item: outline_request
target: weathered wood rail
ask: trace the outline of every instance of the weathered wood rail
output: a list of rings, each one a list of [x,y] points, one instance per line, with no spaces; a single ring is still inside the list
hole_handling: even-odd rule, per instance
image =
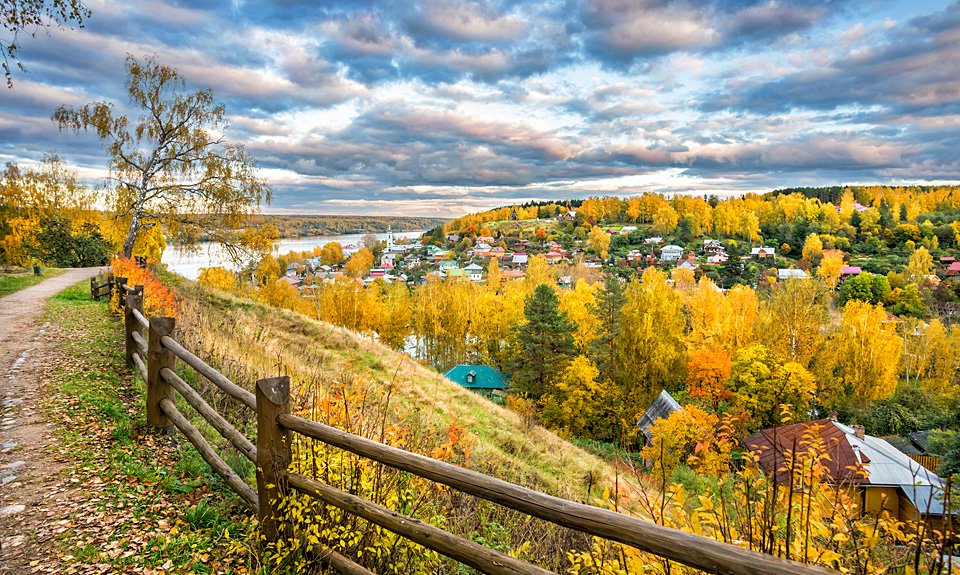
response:
[[[174,318],[148,317],[143,313],[143,286],[128,286],[122,277],[107,285],[117,286],[123,302],[126,359],[147,383],[147,424],[159,428],[180,431],[216,473],[259,515],[261,532],[266,542],[275,542],[284,535],[278,504],[294,490],[350,513],[482,572],[495,575],[544,575],[551,572],[313,479],[290,472],[292,433],[297,433],[351,453],[418,476],[501,506],[593,536],[606,538],[706,572],[735,575],[824,575],[836,572],[783,559],[651,523],[619,513],[558,498],[473,471],[390,446],[291,414],[290,405],[290,382],[288,376],[257,380],[254,394],[233,382],[174,340]],[[175,370],[178,360],[212,383],[219,390],[256,415],[257,439],[248,439],[199,395]],[[256,465],[256,491],[231,468],[176,405],[176,393],[238,452]],[[341,554],[325,548],[317,548],[318,559],[341,574],[370,574],[368,570]],[[91,296],[97,297],[100,285],[91,281]]]

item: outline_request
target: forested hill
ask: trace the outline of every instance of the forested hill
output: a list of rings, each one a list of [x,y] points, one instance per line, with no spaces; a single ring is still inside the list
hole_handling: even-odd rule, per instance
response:
[[[321,235],[331,235],[365,233],[382,233],[392,228],[393,231],[410,231],[431,229],[446,222],[447,219],[424,217],[383,216],[332,215],[260,215],[257,223],[274,225],[282,238],[290,238]]]

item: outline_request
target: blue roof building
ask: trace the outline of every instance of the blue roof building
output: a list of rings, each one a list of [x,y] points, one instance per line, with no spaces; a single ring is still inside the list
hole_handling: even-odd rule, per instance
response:
[[[487,398],[503,397],[505,392],[509,387],[508,383],[509,377],[506,373],[492,367],[484,365],[458,365],[443,373],[444,376],[465,388],[479,393]]]

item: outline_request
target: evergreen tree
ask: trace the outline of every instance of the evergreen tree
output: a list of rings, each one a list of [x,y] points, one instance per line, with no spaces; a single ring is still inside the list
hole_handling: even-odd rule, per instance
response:
[[[605,278],[604,287],[598,298],[596,310],[597,315],[600,320],[599,335],[592,343],[592,358],[600,373],[600,381],[618,381],[617,365],[617,341],[620,335],[621,327],[620,313],[625,301],[625,291],[624,282],[615,274],[610,273]]]
[[[511,382],[513,386],[533,399],[539,399],[551,389],[557,377],[564,369],[576,350],[572,334],[575,328],[565,313],[561,312],[559,299],[552,287],[541,284],[525,302],[524,312],[527,322],[518,327],[518,338],[521,349],[512,371]]]

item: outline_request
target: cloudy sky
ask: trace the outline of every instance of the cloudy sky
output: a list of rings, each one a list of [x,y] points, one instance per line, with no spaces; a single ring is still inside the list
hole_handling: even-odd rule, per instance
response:
[[[91,181],[104,175],[104,153],[95,137],[58,132],[49,117],[56,106],[105,99],[125,107],[123,57],[153,55],[179,70],[192,88],[212,88],[230,116],[229,138],[244,142],[275,190],[274,212],[454,215],[518,201],[644,192],[742,193],[798,185],[958,181],[960,171],[960,2],[933,1],[747,0],[679,2],[651,0],[413,0],[384,2],[291,0],[249,1],[87,0],[93,14],[84,29],[20,38],[21,56],[29,73],[16,75],[13,89],[0,88],[0,162],[31,163],[50,150],[62,154]]]

